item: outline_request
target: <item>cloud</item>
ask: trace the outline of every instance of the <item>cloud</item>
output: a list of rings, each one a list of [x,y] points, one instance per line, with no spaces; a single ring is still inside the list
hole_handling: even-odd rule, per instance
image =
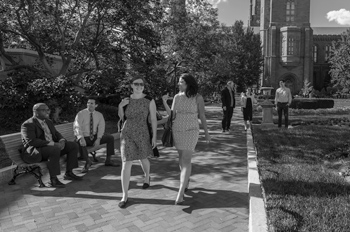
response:
[[[219,4],[223,2],[227,2],[227,0],[209,0],[207,1],[213,5],[213,7],[217,7],[218,5]]]
[[[336,21],[338,24],[343,25],[350,25],[350,11],[349,11],[345,9],[341,9],[337,11],[331,11],[327,13],[327,19],[330,21]]]

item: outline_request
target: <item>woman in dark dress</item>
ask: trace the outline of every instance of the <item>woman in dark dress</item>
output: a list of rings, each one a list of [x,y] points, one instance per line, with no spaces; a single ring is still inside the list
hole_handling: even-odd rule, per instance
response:
[[[251,123],[253,115],[253,104],[256,104],[257,101],[256,100],[253,93],[252,92],[251,88],[247,88],[247,90],[244,94],[244,91],[241,96],[241,101],[243,116],[244,120],[245,130],[250,129],[251,129]]]
[[[126,118],[121,130],[120,147],[122,162],[121,180],[122,184],[123,196],[118,206],[121,208],[125,208],[128,201],[128,192],[132,165],[134,160],[139,160],[145,175],[144,180],[143,189],[150,187],[150,163],[148,158],[153,156],[153,149],[156,145],[157,131],[156,106],[155,101],[143,93],[145,81],[144,78],[136,77],[132,79],[131,87],[133,91],[129,98],[123,99],[118,108],[118,114],[120,118]],[[147,123],[149,114],[150,115],[153,135],[151,139]]]

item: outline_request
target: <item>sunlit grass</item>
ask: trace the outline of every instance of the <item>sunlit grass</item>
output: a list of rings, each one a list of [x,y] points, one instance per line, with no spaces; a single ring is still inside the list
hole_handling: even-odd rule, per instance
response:
[[[328,161],[327,154],[336,147],[344,145],[349,137],[350,131],[346,128],[331,126],[301,126],[290,129],[278,129],[277,127],[263,128],[259,126],[255,126],[253,130],[254,140],[258,153],[258,165],[265,197],[269,226],[269,231],[315,231],[319,232],[338,231],[349,231],[350,225],[350,184],[348,183],[332,169],[325,165],[325,161]]]

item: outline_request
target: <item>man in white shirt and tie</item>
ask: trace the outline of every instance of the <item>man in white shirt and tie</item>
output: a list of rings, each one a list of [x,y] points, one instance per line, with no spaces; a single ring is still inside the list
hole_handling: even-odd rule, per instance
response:
[[[38,103],[33,106],[33,116],[22,124],[21,129],[22,142],[24,146],[21,155],[24,162],[29,163],[37,163],[43,161],[47,161],[47,165],[50,176],[50,186],[60,188],[65,187],[65,185],[58,180],[57,175],[60,175],[60,165],[59,160],[61,155],[67,154],[67,159],[66,172],[64,176],[64,180],[82,180],[83,177],[77,176],[73,173],[73,169],[78,167],[78,161],[77,157],[78,151],[78,145],[74,142],[66,141],[60,133],[56,129],[53,123],[49,118],[50,110],[45,103]]]
[[[105,133],[105,121],[103,115],[99,112],[95,110],[98,105],[97,98],[93,97],[88,97],[87,105],[86,109],[80,111],[76,116],[73,126],[74,133],[77,141],[79,145],[79,150],[80,154],[86,163],[82,171],[83,173],[87,173],[92,163],[88,157],[88,152],[86,146],[97,146],[101,144],[107,144],[107,154],[105,162],[105,166],[110,166],[117,167],[121,165],[116,164],[111,161],[111,156],[114,155],[114,137],[111,135]]]

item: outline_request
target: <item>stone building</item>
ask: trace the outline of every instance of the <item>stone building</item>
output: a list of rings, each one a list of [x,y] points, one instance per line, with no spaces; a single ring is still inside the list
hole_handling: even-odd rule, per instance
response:
[[[264,68],[261,80],[261,86],[271,86],[276,89],[280,80],[285,80],[287,85],[291,90],[293,94],[297,94],[303,86],[304,81],[308,81],[316,89],[320,90],[328,85],[330,80],[328,59],[330,52],[332,41],[341,39],[341,33],[347,30],[345,27],[324,28],[313,27],[310,24],[310,0],[250,0],[250,15],[249,26],[259,28],[263,48],[264,62]]]

